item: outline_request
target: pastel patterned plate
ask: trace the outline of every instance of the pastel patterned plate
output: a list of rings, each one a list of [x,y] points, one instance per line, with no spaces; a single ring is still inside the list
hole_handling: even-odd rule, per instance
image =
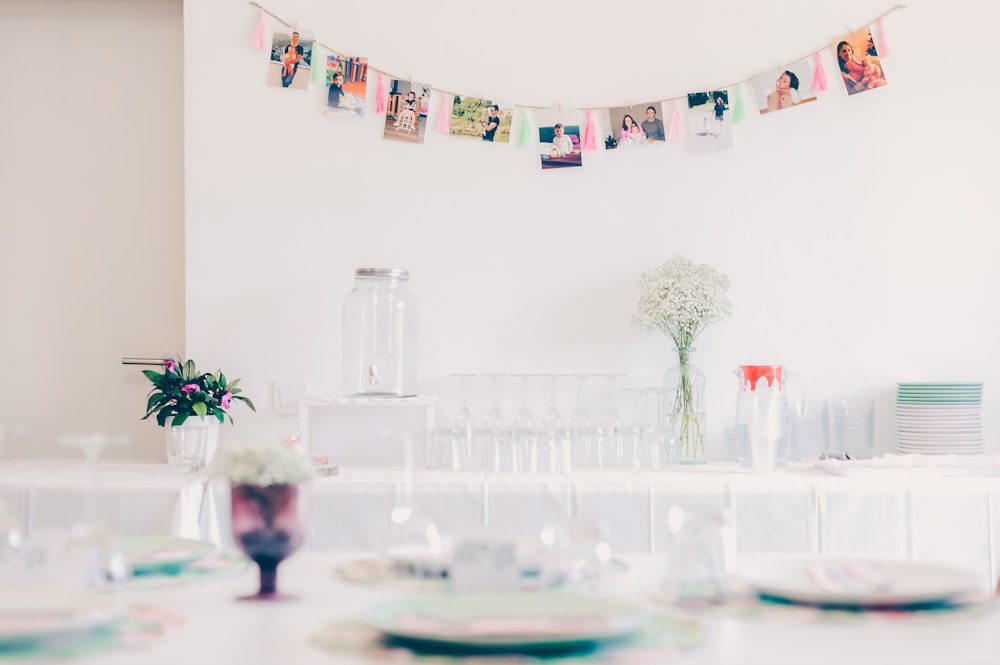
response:
[[[212,543],[197,540],[155,536],[125,536],[119,540],[128,566],[135,576],[160,574],[165,575],[176,574],[187,565],[214,553],[216,549]]]

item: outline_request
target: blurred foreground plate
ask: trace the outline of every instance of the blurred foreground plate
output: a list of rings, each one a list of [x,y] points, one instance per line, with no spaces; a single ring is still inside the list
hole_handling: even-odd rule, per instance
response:
[[[941,604],[980,590],[980,581],[977,575],[960,568],[902,560],[810,557],[770,557],[747,561],[740,565],[739,576],[756,593],[770,598],[818,606],[872,608],[903,608]]]
[[[50,588],[9,588],[0,593],[0,649],[14,649],[46,644],[57,640],[62,643],[81,637],[120,618],[124,612],[113,596],[89,592]]]
[[[512,650],[547,648],[581,648],[623,638],[635,633],[642,628],[646,616],[641,610],[606,598],[565,593],[496,592],[492,593],[460,593],[427,595],[395,600],[371,608],[363,618],[368,624],[394,638],[432,645],[495,650],[499,649]]]

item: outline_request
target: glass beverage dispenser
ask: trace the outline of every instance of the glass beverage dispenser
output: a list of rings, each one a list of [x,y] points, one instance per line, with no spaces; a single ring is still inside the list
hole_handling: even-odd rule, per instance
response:
[[[343,357],[343,390],[346,395],[400,397],[416,395],[418,310],[416,298],[408,288],[409,270],[393,268],[360,268],[355,271],[355,287],[344,300]]]

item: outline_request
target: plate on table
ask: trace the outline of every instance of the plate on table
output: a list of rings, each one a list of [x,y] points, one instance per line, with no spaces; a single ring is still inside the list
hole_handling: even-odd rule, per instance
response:
[[[124,614],[114,596],[89,592],[50,588],[9,588],[0,593],[0,649],[12,649],[27,648],[57,640],[61,643],[83,636],[120,618]]]
[[[770,598],[797,603],[829,607],[896,608],[928,606],[941,603],[981,590],[978,576],[967,570],[939,565],[900,560],[813,557],[776,557],[747,562],[740,569],[740,577],[757,594]]]
[[[624,638],[638,632],[643,626],[646,617],[640,609],[604,598],[563,593],[529,592],[472,592],[466,593],[432,594],[394,600],[372,608],[363,617],[367,623],[391,638],[433,647],[467,648],[485,650],[562,649],[582,648]]]
[[[154,536],[123,536],[120,541],[126,563],[134,576],[159,574],[168,575],[175,574],[188,565],[216,552],[215,546],[211,543],[199,540]]]

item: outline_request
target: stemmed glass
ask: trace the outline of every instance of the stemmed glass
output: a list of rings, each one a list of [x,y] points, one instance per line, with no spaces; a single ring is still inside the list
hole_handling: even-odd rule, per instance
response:
[[[623,390],[628,393],[632,393],[634,408],[632,424],[627,428],[627,434],[623,437],[625,450],[623,460],[623,466],[637,470],[644,468],[644,453],[643,440],[645,432],[648,428],[646,416],[645,401],[646,394],[643,388],[629,388]],[[651,468],[659,468],[658,460],[656,466]]]
[[[602,468],[613,468],[621,466],[624,458],[623,425],[621,417],[615,405],[615,381],[619,375],[610,374],[603,376],[607,382],[607,391],[606,404],[601,414],[598,429],[598,466]]]
[[[543,416],[542,427],[544,434],[544,443],[540,444],[538,470],[549,471],[569,470],[570,466],[568,442],[563,429],[563,420],[556,403],[556,391],[559,375],[549,375],[548,406]]]
[[[516,459],[511,470],[516,471],[532,471],[537,469],[536,451],[537,441],[534,430],[534,422],[528,404],[528,382],[530,374],[518,375],[521,380],[521,403],[514,416],[514,430],[511,438],[512,454]]]
[[[276,586],[278,565],[300,547],[304,541],[307,523],[304,513],[306,493],[297,483],[268,485],[240,484],[231,486],[231,510],[233,535],[237,546],[259,567],[259,589],[257,593],[240,597],[239,600],[281,600],[291,597],[278,592]]]
[[[491,381],[491,398],[492,402],[491,407],[486,416],[484,422],[484,428],[490,432],[495,432],[501,430],[503,426],[503,416],[498,404],[498,383],[500,375],[488,375]]]
[[[576,403],[574,412],[569,421],[569,426],[571,438],[573,467],[581,468],[591,467],[595,465],[590,418],[585,402],[585,392],[587,375],[582,374],[577,376]]]
[[[70,536],[62,553],[61,569],[64,583],[74,587],[82,586],[92,589],[104,588],[110,583],[122,583],[129,574],[123,553],[113,537],[110,528],[100,519],[98,507],[98,457],[102,448],[110,444],[127,444],[127,436],[111,437],[97,433],[90,435],[64,436],[57,441],[61,445],[80,449],[84,456],[88,479],[83,518],[70,527]]]
[[[533,421],[530,410],[528,406],[528,384],[529,374],[518,375],[521,380],[521,402],[519,407],[514,416],[514,426],[516,430],[523,431],[531,430],[533,426]]]
[[[467,460],[470,467],[474,466],[475,461],[473,453],[473,447],[474,431],[472,415],[468,407],[466,384],[467,379],[472,375],[452,375],[458,377],[460,382],[461,406],[455,417],[453,424],[453,431],[455,435],[459,439],[463,456]]]

